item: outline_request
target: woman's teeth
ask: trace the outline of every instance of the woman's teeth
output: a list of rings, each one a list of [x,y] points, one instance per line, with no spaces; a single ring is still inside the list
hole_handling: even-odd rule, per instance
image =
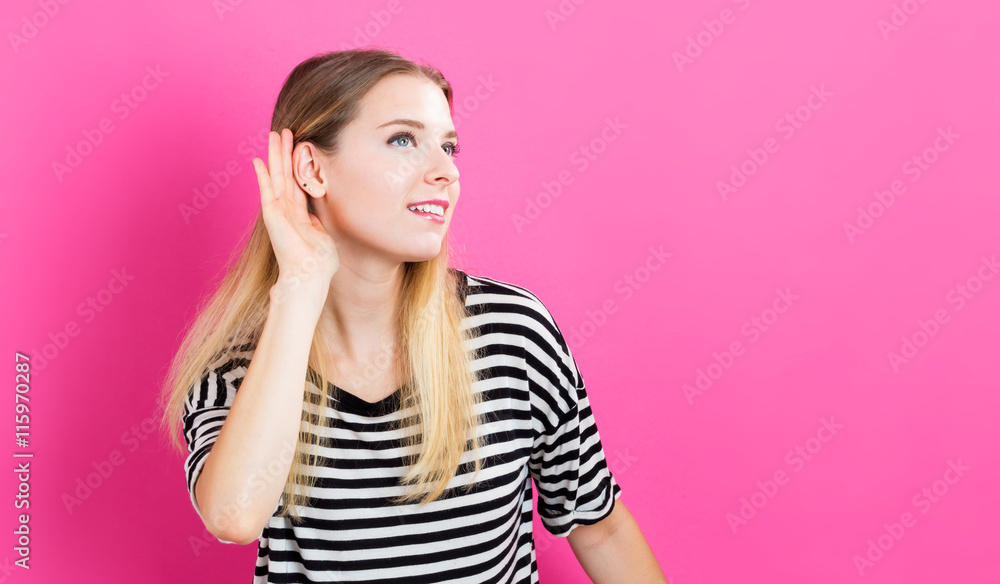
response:
[[[443,216],[444,210],[442,206],[438,205],[421,205],[417,206],[412,206],[407,208],[410,210],[418,210],[424,212],[431,213],[439,216]]]

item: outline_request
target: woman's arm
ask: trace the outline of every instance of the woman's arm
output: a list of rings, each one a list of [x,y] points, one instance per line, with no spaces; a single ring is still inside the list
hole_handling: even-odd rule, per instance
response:
[[[273,513],[288,477],[301,425],[305,382],[312,339],[327,294],[316,287],[299,286],[294,297],[287,295],[277,300],[277,286],[271,292],[270,310],[260,338],[243,380],[195,485],[197,503],[209,531],[219,539],[245,545],[257,539]],[[274,470],[274,461],[280,463],[280,469]]]
[[[668,584],[652,552],[632,515],[618,498],[611,514],[596,524],[576,526],[568,535],[569,544],[581,565],[594,584],[609,584],[623,582],[638,584]]]

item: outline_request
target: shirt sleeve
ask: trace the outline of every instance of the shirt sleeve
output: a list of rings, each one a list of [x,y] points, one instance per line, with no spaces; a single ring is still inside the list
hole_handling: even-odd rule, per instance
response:
[[[235,352],[220,358],[209,366],[198,383],[192,387],[185,404],[182,419],[184,437],[188,446],[188,455],[185,462],[185,472],[187,485],[193,507],[204,523],[204,518],[195,497],[195,486],[207,457],[217,438],[245,374],[250,361],[246,352]],[[218,538],[222,543],[235,543]]]
[[[582,376],[562,333],[549,312],[539,299],[537,306],[538,315],[534,332],[527,335],[526,348],[533,427],[533,447],[529,462],[529,468],[538,490],[538,512],[543,526],[556,537],[567,537],[576,526],[593,524],[610,515],[622,490],[610,472]]]

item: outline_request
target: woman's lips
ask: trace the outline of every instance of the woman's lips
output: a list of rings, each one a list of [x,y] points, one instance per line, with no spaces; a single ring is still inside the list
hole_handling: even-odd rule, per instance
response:
[[[424,212],[417,210],[410,210],[410,212],[422,217],[440,224],[442,224],[446,221],[444,217],[432,213]]]

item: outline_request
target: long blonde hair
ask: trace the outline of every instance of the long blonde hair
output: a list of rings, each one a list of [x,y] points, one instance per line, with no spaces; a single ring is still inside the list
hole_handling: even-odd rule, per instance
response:
[[[461,329],[462,320],[468,315],[458,287],[466,285],[450,267],[447,235],[439,255],[427,261],[404,263],[400,300],[395,317],[399,335],[393,369],[404,381],[400,396],[401,411],[413,407],[415,412],[399,422],[399,428],[416,425],[416,432],[405,433],[400,444],[408,451],[419,443],[420,447],[408,460],[409,470],[400,483],[416,485],[416,489],[394,499],[396,503],[418,502],[422,505],[438,499],[457,472],[466,447],[472,449],[475,474],[481,470],[480,449],[484,444],[476,429],[484,421],[475,412],[480,398],[472,389],[477,377],[470,364],[480,353],[466,348],[470,333]],[[186,403],[213,362],[245,346],[256,346],[269,312],[270,290],[278,278],[278,265],[260,211],[244,247],[229,258],[227,273],[214,293],[201,302],[195,318],[172,361],[161,392],[162,427],[168,431],[171,443],[183,453],[181,421]],[[452,109],[452,88],[439,71],[378,48],[321,53],[302,62],[288,75],[277,98],[270,130],[291,129],[295,143],[309,141],[326,154],[336,153],[340,131],[357,116],[360,99],[379,81],[392,73],[420,76],[439,84]],[[316,327],[307,364],[318,376],[319,399],[304,384],[303,421],[278,515],[300,518],[296,508],[309,504],[305,491],[314,485],[319,437],[328,420],[329,387],[327,337]],[[307,197],[311,214],[313,197]]]

